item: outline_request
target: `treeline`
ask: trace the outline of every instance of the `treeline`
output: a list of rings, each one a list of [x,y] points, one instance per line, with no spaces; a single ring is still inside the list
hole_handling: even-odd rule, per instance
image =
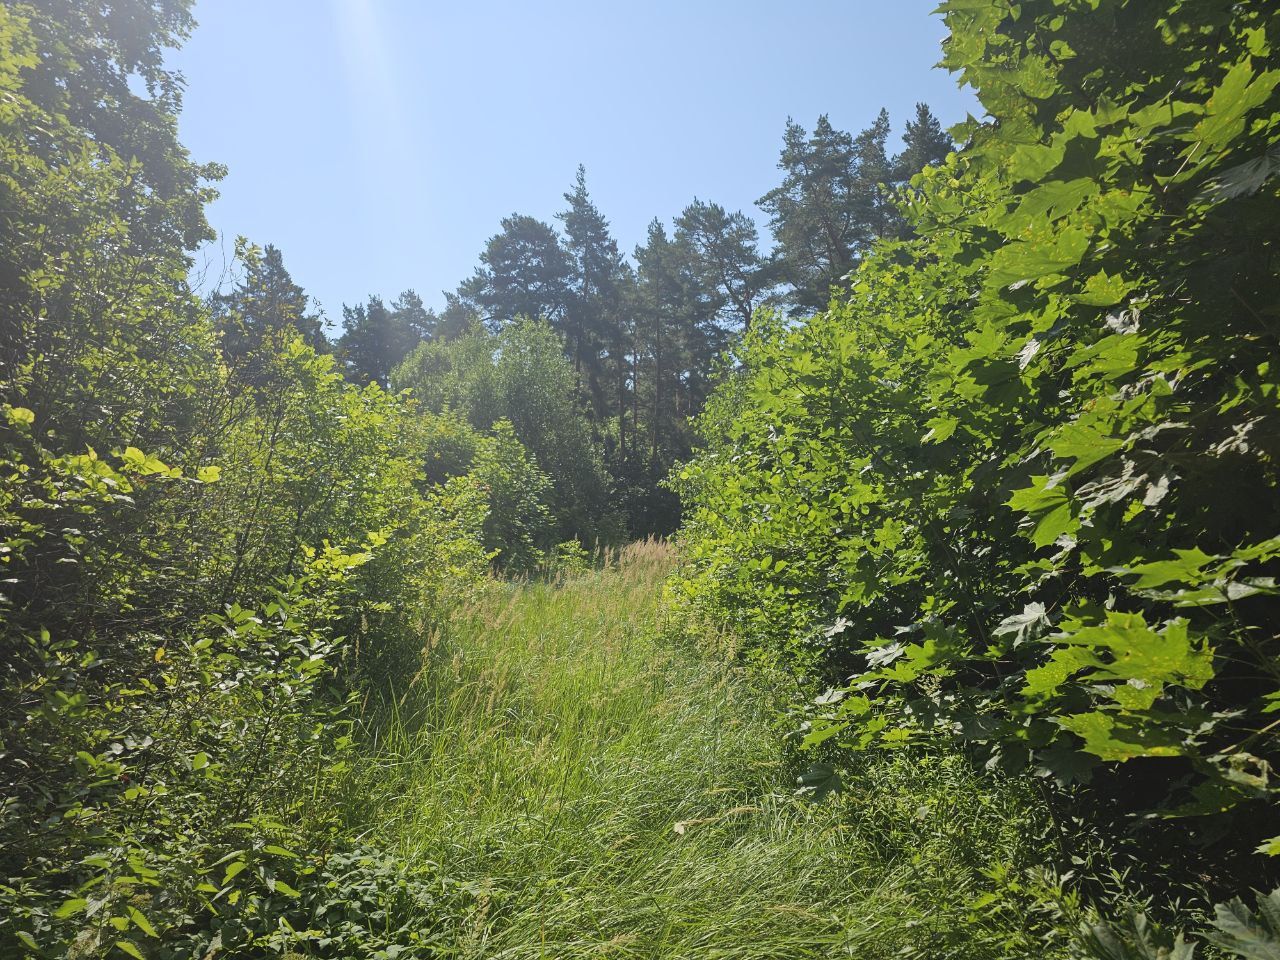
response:
[[[213,297],[232,354],[266,330],[291,325],[319,350],[332,349],[351,381],[413,388],[431,411],[442,414],[448,405],[479,431],[489,430],[496,414],[439,395],[422,380],[421,370],[445,364],[458,376],[488,376],[475,363],[486,350],[495,356],[524,320],[542,321],[556,335],[576,386],[576,409],[559,413],[576,421],[584,417],[592,451],[581,458],[581,426],[574,427],[576,449],[550,449],[543,434],[525,428],[519,409],[506,407],[500,415],[514,422],[516,438],[553,481],[556,536],[591,544],[604,535],[671,533],[679,523],[679,499],[663,484],[673,465],[691,454],[690,418],[702,411],[722,356],[761,308],[784,309],[797,316],[820,309],[876,242],[905,237],[909,227],[893,199],[925,165],[942,161],[954,144],[923,103],[905,129],[902,152],[890,152],[890,118],[882,111],[872,126],[855,136],[834,128],[824,115],[811,133],[790,121],[779,162],[784,181],[758,201],[770,221],[775,246],[766,253],[751,216],[697,199],[668,225],[656,218],[630,259],[620,250],[579,169],[556,226],[519,213],[506,218],[482,251],[474,274],[449,293],[438,313],[410,290],[389,303],[377,295],[343,310],[343,331],[327,347],[323,327],[273,247],[248,266],[235,290]],[[578,459],[581,475],[568,476],[563,468]],[[476,395],[479,380],[464,389]]]
[[[830,791],[861,750],[959,745],[984,766],[1043,778],[1059,827],[1053,885],[1104,900],[1130,894],[1205,911],[1216,900],[1275,885],[1280,839],[1274,767],[1280,761],[1276,575],[1280,573],[1280,384],[1276,362],[1280,331],[1280,158],[1280,7],[1229,0],[1019,4],[954,0],[942,6],[950,31],[945,64],[976,89],[989,119],[967,124],[963,149],[914,180],[904,208],[914,239],[884,243],[861,264],[833,308],[799,324],[758,319],[739,356],[740,369],[716,391],[701,422],[702,449],[681,475],[688,565],[680,593],[692,610],[735,636],[755,660],[800,678],[812,698],[798,708],[796,739],[811,751],[810,787]],[[1219,946],[1244,957],[1275,952],[1275,896],[1263,921],[1239,903],[1219,908]],[[1089,934],[1096,957],[1192,955],[1141,926]],[[1054,902],[1029,877],[1007,878],[1004,893],[1029,917]]]

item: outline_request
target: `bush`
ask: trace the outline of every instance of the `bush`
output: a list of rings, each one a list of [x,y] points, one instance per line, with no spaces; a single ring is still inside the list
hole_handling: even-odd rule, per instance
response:
[[[484,543],[494,556],[498,567],[511,574],[524,575],[533,571],[555,531],[547,505],[552,489],[551,481],[528,456],[509,422],[502,419],[495,424],[492,435],[480,440],[471,475],[487,499],[488,510],[483,529]]]
[[[1008,3],[946,3],[948,65],[975,87],[992,121],[965,127],[966,148],[915,180],[905,201],[918,240],[885,246],[862,266],[828,312],[798,325],[762,321],[748,338],[735,381],[723,388],[704,419],[705,449],[680,477],[687,504],[685,602],[738,635],[756,657],[802,673],[812,701],[805,741],[870,749],[954,736],[985,760],[1071,785],[1092,781],[1094,815],[1134,813],[1184,871],[1152,866],[1160,882],[1207,873],[1224,886],[1274,871],[1252,851],[1274,852],[1277,677],[1274,621],[1280,518],[1274,493],[1280,424],[1275,358],[1279,280],[1273,257],[1280,202],[1272,144],[1280,129],[1279,25],[1271,3]]]
[[[426,473],[431,438],[407,398],[346,384],[332,362],[287,328],[236,346],[238,369],[230,369],[208,310],[189,289],[187,251],[204,237],[202,175],[172,138],[175,80],[160,67],[163,49],[187,29],[186,3],[118,0],[107,17],[27,4],[0,6],[0,198],[7,239],[0,249],[0,674],[0,954],[204,956],[218,941],[224,954],[246,956],[295,940],[289,918],[321,896],[332,856],[355,853],[327,799],[351,755],[354,698],[417,666],[423,635],[484,576],[489,558],[481,542],[486,500],[465,477],[433,486]],[[324,949],[336,956],[358,941],[344,934]],[[115,149],[117,143],[140,153],[127,163]],[[124,135],[110,104],[129,119]]]
[[[392,373],[395,386],[412,390],[426,410],[439,414],[454,411],[482,433],[493,430],[496,424],[505,419],[533,461],[553,482],[546,500],[556,527],[555,540],[573,538],[588,544],[617,542],[623,535],[622,519],[612,505],[609,482],[602,456],[581,401],[577,376],[564,354],[560,338],[546,323],[529,320],[511,323],[494,335],[478,327],[459,339],[422,344]]]

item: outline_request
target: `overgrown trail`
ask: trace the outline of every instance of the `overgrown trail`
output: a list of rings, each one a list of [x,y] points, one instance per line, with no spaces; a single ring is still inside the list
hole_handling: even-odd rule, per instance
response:
[[[883,806],[851,827],[848,803],[816,805],[795,799],[759,695],[705,657],[662,638],[654,620],[668,558],[656,548],[633,548],[622,569],[586,576],[559,587],[536,585],[497,588],[458,620],[436,647],[412,724],[406,707],[367,767],[353,780],[351,804],[376,831],[376,840],[406,862],[436,864],[444,880],[439,915],[423,918],[423,935],[438,938],[445,956],[499,958],[651,957],[656,958],[766,958],[899,955],[900,948],[946,942],[944,904],[965,895],[976,820],[991,824],[988,842],[1003,847],[1016,842],[1017,820],[997,808],[950,812],[971,821],[967,838],[952,838],[946,823],[898,834],[893,824],[910,823],[922,796],[906,793],[900,810],[892,781],[860,800]],[[896,777],[960,777],[945,765],[930,771],[897,770]],[[964,794],[953,781],[944,787],[953,801]],[[922,872],[936,894],[918,889]]]

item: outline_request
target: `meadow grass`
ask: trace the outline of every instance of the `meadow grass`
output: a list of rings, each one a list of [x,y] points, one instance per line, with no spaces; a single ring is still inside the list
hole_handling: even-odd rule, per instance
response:
[[[766,691],[754,688],[734,668],[661,630],[658,598],[671,558],[660,543],[630,547],[609,568],[557,584],[496,584],[431,641],[425,668],[394,706],[368,722],[363,762],[354,771],[341,800],[352,823],[369,825],[367,837],[404,863],[431,864],[470,892],[465,908],[423,922],[444,926],[458,958],[644,958],[975,957],[1055,955],[1042,937],[1041,897],[1020,898],[1025,870],[1040,854],[1045,825],[1029,788],[977,775],[961,758],[899,754],[871,760],[840,795],[819,803],[795,796],[796,767],[783,750]]]

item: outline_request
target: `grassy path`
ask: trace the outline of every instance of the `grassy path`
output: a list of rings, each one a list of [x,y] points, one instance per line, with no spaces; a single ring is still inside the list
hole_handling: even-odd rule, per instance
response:
[[[470,891],[465,905],[444,919],[453,956],[481,958],[769,958],[856,956],[995,956],[967,939],[943,955],[932,952],[951,940],[953,915],[979,894],[973,883],[991,853],[1017,855],[1024,798],[967,789],[963,765],[902,760],[883,767],[873,789],[849,791],[838,803],[817,805],[793,798],[777,741],[756,695],[725,669],[661,639],[654,620],[667,560],[657,549],[634,548],[625,567],[561,585],[497,586],[436,646],[413,724],[393,723],[365,769],[354,778],[350,803],[363,822],[376,824],[376,840],[407,862],[436,864]],[[957,807],[921,815],[922,805],[937,801]]]

